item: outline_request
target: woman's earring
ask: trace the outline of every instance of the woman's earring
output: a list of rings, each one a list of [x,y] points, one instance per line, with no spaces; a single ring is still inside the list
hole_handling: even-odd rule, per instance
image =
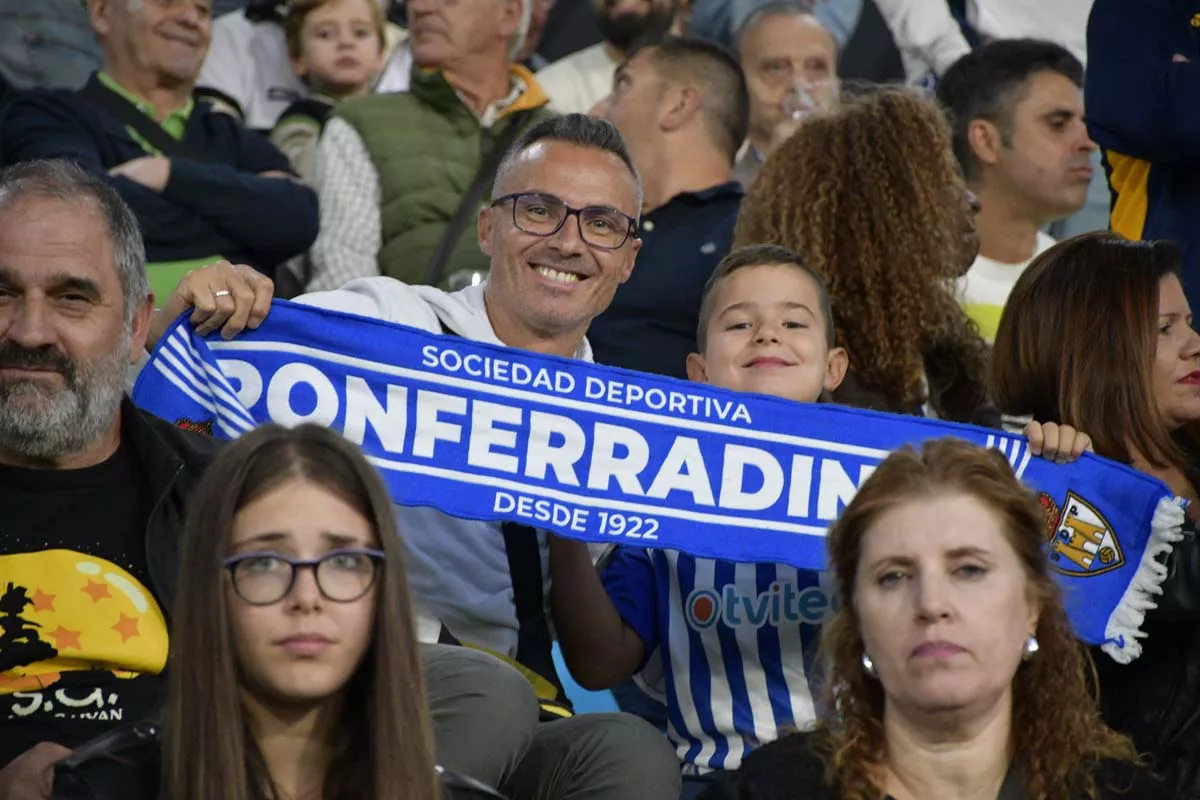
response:
[[[1022,661],[1030,661],[1036,654],[1040,647],[1036,636],[1031,634],[1025,642],[1023,649]]]
[[[864,652],[862,656],[862,665],[865,672],[869,677],[877,678],[877,674],[875,666],[869,655]]]

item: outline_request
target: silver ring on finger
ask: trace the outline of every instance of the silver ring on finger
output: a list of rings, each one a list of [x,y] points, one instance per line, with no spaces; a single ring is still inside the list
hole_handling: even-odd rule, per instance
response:
[[[213,297],[218,298],[225,296],[229,296],[233,293],[227,289],[221,289],[213,291]]]

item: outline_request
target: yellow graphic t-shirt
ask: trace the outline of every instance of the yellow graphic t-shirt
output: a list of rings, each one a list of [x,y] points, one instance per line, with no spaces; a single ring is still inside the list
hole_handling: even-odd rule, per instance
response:
[[[80,742],[60,742],[64,723],[86,723],[75,727],[85,741],[113,723],[137,721],[155,708],[160,690],[159,680],[146,680],[162,672],[167,659],[168,641],[165,617],[150,591],[129,572],[107,560],[64,549],[0,556],[0,726],[20,725],[24,732],[45,730],[45,739],[73,746]]]

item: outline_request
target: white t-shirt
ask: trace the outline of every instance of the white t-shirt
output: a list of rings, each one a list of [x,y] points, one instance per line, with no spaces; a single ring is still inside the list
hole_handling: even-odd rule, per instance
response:
[[[1033,259],[1056,243],[1051,236],[1038,231],[1035,250],[1028,260],[1014,264],[1007,264],[979,255],[969,270],[958,282],[960,301],[968,316],[975,320],[984,338],[990,343],[994,340],[1001,314],[1015,282]]]
[[[291,103],[307,95],[308,90],[291,69],[283,27],[273,22],[251,22],[242,10],[222,15],[214,22],[212,42],[198,81],[198,88],[217,92],[237,104],[246,127],[256,130],[270,130]],[[376,93],[403,91],[408,89],[412,57],[406,42],[408,34],[396,25],[388,24],[387,36],[388,59],[375,87]]]
[[[1086,24],[1094,0],[970,0],[967,5],[967,20],[980,35],[989,39],[1032,37],[1052,41],[1066,48],[1086,65]],[[970,51],[970,46],[953,16],[946,0],[876,0],[877,5],[894,37],[903,59],[910,82],[918,82],[931,71],[940,76],[956,60]]]
[[[617,64],[609,56],[602,43],[598,43],[554,62],[536,73],[536,79],[549,99],[551,108],[561,114],[578,113],[587,113],[611,92],[613,78]]]
[[[1050,3],[1043,0],[976,0],[968,5],[968,21],[983,36],[994,39],[1031,37],[1052,41],[1064,47],[1086,65],[1087,59],[1086,26],[1094,0],[1054,0]]]

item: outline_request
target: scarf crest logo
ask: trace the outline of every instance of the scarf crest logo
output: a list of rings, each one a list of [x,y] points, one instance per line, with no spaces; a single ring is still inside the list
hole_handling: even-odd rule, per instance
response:
[[[1062,508],[1045,491],[1039,495],[1039,502],[1044,511],[1051,568],[1061,574],[1076,577],[1092,577],[1121,568],[1126,562],[1119,538],[1110,523],[1091,503],[1072,491],[1068,491]]]

